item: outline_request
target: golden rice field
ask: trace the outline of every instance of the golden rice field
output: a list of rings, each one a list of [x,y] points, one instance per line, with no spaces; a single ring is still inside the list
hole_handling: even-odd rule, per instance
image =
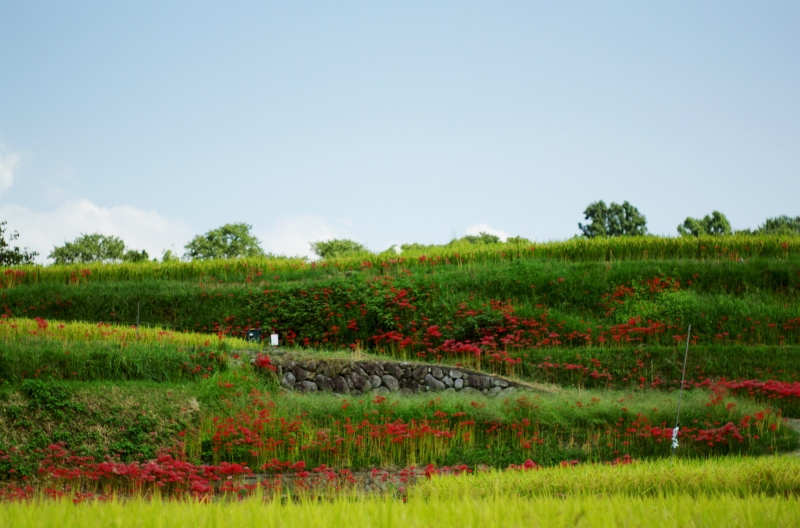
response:
[[[330,501],[264,502],[254,498],[239,502],[192,503],[131,500],[74,504],[68,500],[0,504],[0,527],[140,527],[144,528],[190,526],[194,528],[239,526],[339,528],[348,526],[413,528],[420,527],[496,528],[518,527],[607,527],[611,526],[708,527],[791,527],[800,524],[800,502],[797,498],[670,495],[654,497],[584,496],[565,498],[553,496],[528,499],[499,495],[482,499],[452,496],[431,501],[410,500],[406,503],[395,499],[383,498],[358,501],[342,498]]]
[[[791,456],[771,456],[767,457],[731,457],[700,460],[663,459],[644,461],[613,467],[601,464],[590,464],[566,468],[555,467],[531,471],[492,471],[430,479],[416,484],[410,491],[410,496],[422,500],[441,500],[450,497],[468,497],[475,500],[483,500],[499,496],[511,498],[535,499],[551,497],[611,495],[640,496],[714,495],[731,497],[800,495],[800,458]]]
[[[771,457],[690,461],[660,461],[636,463],[624,466],[594,465],[526,471],[494,471],[476,475],[440,476],[412,485],[404,497],[390,493],[366,496],[354,490],[322,496],[310,492],[300,496],[262,496],[259,490],[243,500],[233,497],[207,502],[138,497],[74,503],[69,496],[54,500],[42,497],[29,501],[0,503],[0,527],[89,527],[157,527],[190,526],[194,528],[232,526],[291,527],[337,527],[350,526],[411,528],[424,526],[449,527],[608,527],[615,526],[704,527],[787,527],[800,525],[800,461],[792,457]]]
[[[0,322],[0,340],[4,339],[15,340],[32,337],[74,342],[105,341],[124,343],[131,342],[167,344],[190,347],[198,347],[216,345],[222,342],[233,348],[252,348],[257,346],[242,339],[223,334],[213,335],[189,332],[180,332],[164,328],[139,327],[107,323],[96,323],[53,321],[25,318],[2,318]]]

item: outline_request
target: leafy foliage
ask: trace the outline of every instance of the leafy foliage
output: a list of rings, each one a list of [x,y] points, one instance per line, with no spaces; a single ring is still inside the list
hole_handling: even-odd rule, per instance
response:
[[[361,253],[368,253],[368,250],[361,244],[349,239],[334,239],[326,241],[311,242],[311,249],[315,254],[324,259],[337,258],[335,257],[349,256]]]
[[[6,220],[0,223],[0,265],[7,266],[25,264],[31,264],[33,260],[38,254],[37,252],[30,252],[26,249],[21,249],[16,246],[12,247],[10,243],[18,238],[18,232],[8,233],[8,240],[6,240],[5,231]]]
[[[474,245],[491,244],[496,244],[501,242],[499,237],[485,232],[480,232],[479,235],[467,235],[459,239],[451,241],[448,245],[457,245],[462,243],[466,243]]]
[[[731,226],[725,215],[715,210],[711,215],[707,215],[701,219],[687,217],[683,224],[677,227],[678,233],[682,236],[693,236],[698,237],[702,235],[709,235],[713,236],[728,235],[732,234]]]
[[[146,250],[137,251],[135,250],[127,250],[123,256],[123,262],[143,262],[149,260],[149,256]]]
[[[161,261],[165,263],[170,262],[176,262],[180,261],[180,260],[179,256],[174,253],[171,249],[166,249],[162,254],[162,259]]]
[[[646,223],[646,218],[638,209],[625,200],[622,205],[612,202],[608,207],[603,200],[590,204],[584,212],[585,219],[592,222],[586,225],[579,223],[579,228],[586,238],[643,235],[647,234]]]
[[[264,256],[264,252],[260,246],[259,240],[250,232],[252,226],[245,223],[234,223],[224,225],[216,229],[210,230],[206,234],[195,236],[186,246],[186,258],[203,260],[212,259],[227,259],[241,257],[249,257]]]
[[[98,262],[119,262],[125,258],[125,244],[119,237],[103,235],[99,233],[83,234],[72,242],[67,242],[62,246],[55,247],[48,257],[54,260],[56,264],[64,264]]]
[[[793,218],[786,215],[780,215],[782,216],[767,219],[764,225],[760,226],[757,231],[758,233],[775,234],[783,234],[800,235],[800,216]]]

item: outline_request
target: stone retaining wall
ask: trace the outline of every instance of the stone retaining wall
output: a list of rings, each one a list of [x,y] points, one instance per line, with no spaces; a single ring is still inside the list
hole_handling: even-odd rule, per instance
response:
[[[294,360],[290,358],[272,356],[272,362],[276,367],[282,386],[290,390],[307,393],[320,391],[356,395],[368,393],[387,394],[393,392],[408,394],[436,391],[447,392],[478,393],[490,396],[503,395],[526,388],[517,383],[498,377],[461,368],[403,362],[370,360],[364,361],[330,360]]]

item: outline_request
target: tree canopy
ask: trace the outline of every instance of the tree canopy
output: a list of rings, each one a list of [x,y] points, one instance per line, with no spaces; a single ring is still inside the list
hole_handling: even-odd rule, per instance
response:
[[[479,245],[499,243],[501,239],[497,236],[484,232],[479,232],[479,235],[467,235],[461,238],[453,240],[447,245],[457,245],[462,243],[466,243],[474,245]]]
[[[732,230],[730,224],[725,215],[717,211],[713,211],[711,215],[706,215],[703,219],[698,219],[691,217],[687,217],[683,223],[677,227],[678,233],[682,236],[688,236],[715,235],[715,236],[732,234]]]
[[[770,234],[789,234],[800,235],[800,216],[793,218],[786,215],[782,215],[777,217],[767,219],[765,223],[758,228],[756,232]]]
[[[186,252],[185,257],[195,260],[220,259],[227,259],[241,257],[247,257],[264,256],[264,252],[260,246],[260,241],[250,232],[252,226],[245,223],[231,223],[209,231],[203,235],[198,235],[185,245]]]
[[[647,235],[646,217],[635,207],[625,200],[621,205],[613,202],[607,206],[603,200],[590,204],[584,212],[585,219],[592,222],[586,225],[579,223],[579,228],[584,236],[588,238],[601,237]]]
[[[83,234],[71,242],[67,242],[62,246],[56,246],[47,257],[55,260],[55,264],[64,264],[98,262],[117,262],[125,260],[125,243],[118,237],[96,233],[92,234]],[[140,252],[132,251],[130,257],[137,258],[132,254],[140,255]],[[142,251],[144,258],[148,258],[146,252]]]
[[[333,239],[331,240],[314,242],[310,243],[312,252],[324,259],[353,255],[368,252],[365,246],[355,241],[348,239]]]
[[[29,251],[27,248],[21,249],[17,246],[11,246],[11,242],[19,238],[19,234],[16,232],[6,234],[5,226],[7,222],[3,220],[0,224],[0,265],[5,266],[10,266],[24,264],[31,264],[38,253]]]

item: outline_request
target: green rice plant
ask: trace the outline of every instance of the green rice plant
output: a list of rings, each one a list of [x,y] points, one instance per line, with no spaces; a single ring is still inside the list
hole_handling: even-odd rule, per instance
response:
[[[155,328],[137,328],[103,323],[91,323],[48,321],[41,319],[1,318],[0,326],[0,380],[15,382],[30,378],[60,379],[78,381],[117,380],[170,381],[196,378],[227,369],[230,351],[234,349],[236,358],[246,350],[257,349],[260,345],[224,335],[214,336]]]
[[[531,459],[543,467],[572,460],[584,462],[611,461],[618,458],[661,458],[671,455],[670,442],[678,394],[605,391],[560,391],[554,394],[520,395],[499,399],[458,395],[424,396],[397,398],[325,395],[309,396],[287,394],[273,397],[237,388],[236,380],[228,378],[227,393],[241,396],[227,399],[228,411],[201,422],[199,430],[189,433],[195,451],[204,444],[203,458],[211,463],[240,462],[257,468],[273,458],[287,462],[304,462],[309,468],[322,464],[335,468],[367,468],[388,466],[482,464],[502,468]],[[768,454],[795,448],[798,435],[785,426],[779,416],[752,402],[714,398],[701,390],[684,394],[681,413],[682,425],[678,457],[699,458],[729,454]]]
[[[298,276],[290,280],[281,276],[264,283],[214,283],[149,280],[125,282],[94,282],[77,287],[64,284],[31,284],[0,291],[3,312],[10,316],[112,322],[130,325],[140,319],[143,324],[203,332],[240,335],[253,326],[281,334],[283,343],[326,348],[353,346],[415,356],[420,351],[434,350],[446,340],[475,344],[488,335],[498,334],[492,347],[505,352],[544,345],[548,347],[672,345],[691,322],[696,344],[783,345],[800,343],[800,260],[768,260],[708,262],[695,260],[583,262],[540,261],[488,262],[466,266],[448,265],[382,270],[370,269],[347,274]],[[529,321],[546,315],[546,328],[537,339],[501,340],[516,329],[530,332]],[[627,324],[649,333],[623,336],[618,330]],[[427,330],[435,325],[440,339],[427,338]],[[545,340],[552,332],[558,335],[557,343]]]
[[[323,277],[349,270],[370,268],[393,269],[427,268],[445,265],[470,266],[474,264],[537,260],[558,262],[687,259],[709,260],[719,262],[758,258],[788,259],[800,256],[800,237],[781,235],[738,235],[723,237],[622,237],[599,239],[575,238],[563,241],[526,244],[504,243],[481,245],[459,244],[410,250],[401,255],[372,254],[338,258],[320,262],[309,262],[303,259],[275,258],[255,258],[163,263],[152,262],[109,264],[100,263],[51,266],[25,266],[0,269],[0,288],[12,288],[24,284],[56,283],[80,286],[96,282],[136,282],[153,280],[200,281],[210,284],[225,282],[247,282],[262,283],[279,274],[284,280],[294,280],[301,277]]]
[[[227,368],[229,357],[227,351],[211,347],[179,345],[159,342],[67,341],[44,339],[21,338],[14,340],[0,339],[0,379],[9,382],[19,382],[26,379],[33,378],[79,381],[120,381],[135,380],[163,382],[195,379]]]

